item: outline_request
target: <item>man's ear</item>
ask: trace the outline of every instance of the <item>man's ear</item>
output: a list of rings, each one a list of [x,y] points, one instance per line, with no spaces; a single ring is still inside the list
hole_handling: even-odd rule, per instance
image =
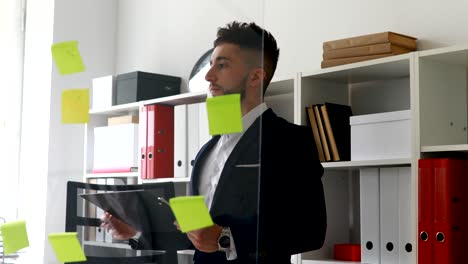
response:
[[[259,87],[259,88],[263,87],[263,82],[264,82],[266,77],[266,73],[264,69],[260,67],[255,67],[257,68],[252,69],[250,73],[249,80],[249,86],[255,87]]]

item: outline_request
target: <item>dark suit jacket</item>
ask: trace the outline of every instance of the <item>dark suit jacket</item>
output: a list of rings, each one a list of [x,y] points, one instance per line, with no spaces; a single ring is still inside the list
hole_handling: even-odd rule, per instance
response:
[[[323,168],[317,156],[317,151],[310,128],[292,124],[274,114],[269,108],[244,134],[225,163],[213,200],[210,212],[215,223],[221,226],[230,227],[238,255],[237,262],[226,261],[225,252],[207,253],[196,251],[194,258],[195,264],[250,263],[290,263],[290,255],[298,253],[318,249],[323,245],[326,231],[326,214],[322,182]],[[192,173],[191,189],[193,194],[199,195],[200,167],[219,138],[217,135],[205,145],[197,155]]]

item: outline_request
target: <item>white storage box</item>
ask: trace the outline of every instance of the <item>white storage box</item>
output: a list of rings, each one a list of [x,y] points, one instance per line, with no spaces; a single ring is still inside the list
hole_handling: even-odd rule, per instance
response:
[[[410,158],[411,154],[411,120],[410,110],[397,111],[374,114],[355,116],[350,117],[351,133],[351,161],[364,160],[389,159],[404,158]]]
[[[92,79],[92,109],[103,109],[108,108],[115,104],[115,99],[116,95],[115,90],[116,89],[114,76],[110,75],[106,76]]]
[[[105,169],[134,167],[138,167],[139,158],[138,139],[138,124],[121,124],[116,125],[94,128],[94,150],[93,169]]]

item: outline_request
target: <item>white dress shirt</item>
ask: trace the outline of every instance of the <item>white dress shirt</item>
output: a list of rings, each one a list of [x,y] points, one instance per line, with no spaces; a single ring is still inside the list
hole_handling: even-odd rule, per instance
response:
[[[253,122],[267,110],[266,104],[262,103],[250,111],[245,115],[242,118],[243,131],[239,133],[227,134],[221,135],[220,138],[216,144],[208,154],[204,164],[201,164],[200,175],[199,193],[204,196],[204,200],[208,208],[211,208],[214,194],[225,163],[236,145],[245,132],[253,123]],[[231,236],[231,245],[230,249],[226,250],[226,255],[228,260],[233,260],[237,258],[237,255],[232,235]]]

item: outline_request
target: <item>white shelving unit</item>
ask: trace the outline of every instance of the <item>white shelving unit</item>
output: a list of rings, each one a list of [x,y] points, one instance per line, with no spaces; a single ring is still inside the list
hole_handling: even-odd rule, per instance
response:
[[[425,156],[434,157],[466,156],[468,149],[468,135],[467,131],[468,115],[468,45],[465,45],[417,52],[396,56],[329,68],[309,73],[299,73],[299,84],[295,110],[301,125],[306,123],[306,115],[302,110],[305,106],[326,101],[351,105],[354,115],[403,110],[411,110],[411,154],[409,158],[399,159],[335,162],[322,163],[325,169],[324,184],[327,198],[335,199],[338,192],[346,192],[348,197],[347,203],[339,205],[329,203],[331,199],[327,199],[327,210],[329,214],[328,234],[324,247],[318,251],[300,254],[299,263],[342,263],[344,262],[332,260],[332,247],[334,243],[359,243],[358,221],[359,213],[356,185],[356,177],[360,168],[377,167],[411,166],[411,198],[408,202],[410,206],[410,233],[413,234],[411,259],[410,263],[417,263],[417,201],[418,159]],[[346,210],[344,218],[337,217],[337,210]],[[348,179],[347,185],[342,183]]]
[[[298,84],[296,93],[295,108],[296,123],[302,125],[308,125],[305,107],[326,102],[350,105],[354,115],[363,115],[411,109],[414,114],[414,60],[414,52],[401,55],[327,68],[311,72],[298,73]],[[414,168],[419,157],[417,149],[417,141],[416,134],[412,132],[411,143],[412,155],[406,158],[356,161],[328,162],[321,163],[326,170],[322,179],[324,185],[327,208],[328,229],[325,243],[321,250],[299,254],[298,263],[345,263],[333,259],[333,248],[336,243],[360,243],[359,170],[363,168],[372,168],[410,166]],[[412,229],[416,236],[416,218],[413,214]],[[415,196],[409,202],[415,209],[416,201]],[[416,191],[414,183],[411,188]]]
[[[101,178],[122,178],[135,177],[139,177],[139,172],[129,172],[127,173],[123,172],[121,173],[87,173],[85,176],[86,179]]]
[[[303,259],[302,264],[360,264],[361,262],[350,261],[346,261],[328,260],[319,261],[309,260],[304,260]]]
[[[125,104],[112,106],[108,108],[102,109],[90,109],[89,112],[90,115],[106,115],[113,116],[117,114],[124,113],[124,114],[129,112],[138,111],[139,108],[142,104],[142,102],[133,102],[135,103],[131,103]]]
[[[361,115],[403,110],[411,110],[411,153],[407,158],[334,162],[321,163],[325,169],[323,180],[326,198],[328,219],[328,228],[326,240],[322,249],[312,252],[306,252],[293,257],[295,264],[358,263],[333,260],[333,244],[338,243],[360,243],[359,170],[365,168],[399,167],[404,166],[411,167],[410,184],[411,196],[408,202],[410,209],[409,233],[413,234],[411,258],[411,263],[417,263],[417,206],[418,158],[429,156],[465,155],[468,151],[468,91],[468,46],[458,46],[417,52],[323,69],[311,72],[301,72],[292,76],[275,77],[265,95],[265,102],[280,116],[291,122],[301,125],[308,125],[305,106],[327,102],[350,105],[354,115]],[[92,166],[92,129],[99,125],[104,125],[107,117],[130,113],[137,113],[141,106],[151,104],[177,105],[198,103],[206,101],[206,93],[201,92],[173,96],[112,107],[108,109],[90,110],[91,118],[86,128],[86,144],[85,171],[89,171]],[[144,183],[170,181],[185,184],[189,182],[189,177],[139,181]],[[139,173],[102,175],[102,177],[138,177]],[[86,173],[84,179],[97,177],[99,175]]]
[[[143,178],[142,183],[148,183],[165,182],[179,182],[186,183],[190,182],[190,178],[188,177],[184,177],[182,178],[168,178],[150,179],[144,179]]]
[[[207,92],[197,92],[195,93],[187,93],[170,96],[126,104],[113,106],[105,109],[90,109],[89,113],[90,115],[90,122],[86,125],[85,142],[85,162],[84,166],[85,170],[85,179],[92,178],[126,177],[138,177],[140,172],[118,173],[90,173],[93,167],[92,165],[93,155],[94,133],[93,131],[95,127],[107,125],[107,118],[110,117],[129,114],[138,114],[140,107],[145,105],[156,104],[172,105],[193,104],[203,102],[206,100]],[[155,180],[150,180],[147,182],[170,181],[170,179],[157,179]],[[174,178],[175,181],[182,182],[187,180]]]
[[[453,151],[466,151],[468,142],[467,131],[467,90],[468,46],[458,46],[422,51],[418,53],[418,61],[416,69],[418,75],[420,115],[420,132],[421,148],[422,152]]]
[[[138,171],[125,173],[90,173],[93,167],[94,128],[100,126],[106,126],[108,117],[132,114],[138,115],[141,107],[145,105],[156,104],[173,105],[171,106],[194,104],[204,102],[207,96],[206,92],[199,92],[195,93],[187,93],[161,98],[114,106],[104,109],[89,109],[90,121],[85,127],[85,142],[84,175],[83,180],[87,181],[91,179],[95,179],[99,182],[100,179],[113,179],[118,178],[127,179],[134,179],[132,183],[174,182],[176,194],[185,194],[188,190],[189,177],[177,178],[147,179],[141,180],[139,169],[140,164],[138,164]],[[90,241],[83,241],[83,244],[93,250],[110,250],[119,251],[118,255],[121,251],[132,251],[127,244],[104,242]],[[178,252],[180,260],[184,263],[190,263],[194,251],[187,250]],[[135,254],[140,254],[138,250]],[[110,150],[114,152],[119,150]]]
[[[460,144],[456,145],[448,145],[428,146],[422,146],[421,148],[421,152],[425,153],[436,152],[468,152],[468,144]]]
[[[353,161],[330,162],[323,162],[322,165],[325,169],[357,169],[371,167],[379,167],[394,166],[398,166],[411,165],[411,159],[407,158],[409,159],[393,159],[375,160]]]

